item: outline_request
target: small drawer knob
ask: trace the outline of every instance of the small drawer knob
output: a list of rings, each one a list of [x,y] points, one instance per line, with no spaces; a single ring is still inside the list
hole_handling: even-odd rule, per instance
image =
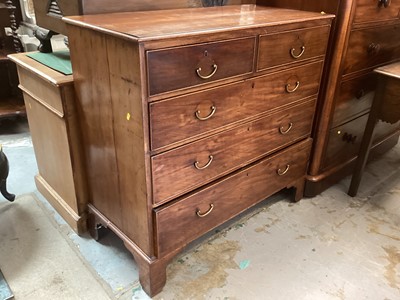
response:
[[[290,131],[293,127],[293,123],[289,123],[287,128],[285,129],[283,126],[279,128],[279,132],[283,135],[284,135],[290,132]]]
[[[284,170],[283,170],[279,168],[277,171],[277,173],[279,176],[283,176],[284,175],[289,171],[290,167],[289,163],[288,166],[287,164]]]

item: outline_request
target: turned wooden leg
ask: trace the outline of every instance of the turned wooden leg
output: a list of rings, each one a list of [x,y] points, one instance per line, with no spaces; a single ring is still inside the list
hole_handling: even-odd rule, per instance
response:
[[[299,179],[293,187],[294,187],[294,201],[297,202],[303,198],[304,197],[305,179],[306,178],[303,178]]]

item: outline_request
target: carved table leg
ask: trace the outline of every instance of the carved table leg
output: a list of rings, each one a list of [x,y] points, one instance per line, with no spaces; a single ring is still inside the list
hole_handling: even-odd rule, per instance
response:
[[[0,144],[0,191],[1,193],[5,198],[11,202],[15,200],[15,195],[13,194],[8,193],[7,188],[7,179],[9,172],[9,167],[8,160],[6,156],[2,150],[2,146]]]

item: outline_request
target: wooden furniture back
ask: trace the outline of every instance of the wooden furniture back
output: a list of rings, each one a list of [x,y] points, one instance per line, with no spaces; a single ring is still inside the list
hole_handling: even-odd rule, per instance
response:
[[[36,20],[38,26],[66,35],[68,34],[65,25],[60,18],[63,16],[68,16],[106,13],[138,11],[160,10],[182,8],[212,6],[213,3],[218,3],[222,2],[226,5],[248,4],[255,3],[255,0],[226,0],[222,1],[202,0],[122,0],[56,0],[33,0],[34,2]]]

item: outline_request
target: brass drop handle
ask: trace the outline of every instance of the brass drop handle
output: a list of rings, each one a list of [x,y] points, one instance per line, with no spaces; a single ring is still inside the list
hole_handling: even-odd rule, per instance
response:
[[[280,133],[284,135],[288,133],[289,133],[289,132],[292,128],[293,127],[293,123],[289,123],[288,125],[289,125],[287,129],[284,129],[284,127],[280,127],[279,130]]]
[[[209,119],[214,115],[216,111],[216,107],[214,105],[209,108],[211,108],[211,112],[205,117],[201,117],[200,114],[201,113],[200,110],[197,110],[195,113],[196,118],[201,121],[204,121]]]
[[[376,55],[380,51],[381,45],[379,44],[372,43],[368,45],[368,49],[367,50],[368,54]]]
[[[301,47],[301,51],[297,56],[295,53],[296,49],[294,48],[293,47],[290,51],[291,56],[295,59],[297,59],[301,57],[305,52],[305,46],[303,46]]]
[[[286,92],[288,93],[292,93],[296,91],[299,87],[300,86],[300,82],[298,81],[296,81],[295,87],[292,89],[290,89],[291,85],[290,83],[286,84]]]
[[[289,171],[290,165],[288,164],[283,171],[279,168],[277,171],[277,173],[279,176],[283,176],[284,175]]]
[[[199,166],[199,162],[197,160],[194,164],[195,168],[199,170],[201,170],[205,169],[210,166],[214,158],[212,155],[209,155],[209,161],[203,166]]]
[[[215,75],[215,72],[216,74],[218,68],[217,64],[213,64],[213,71],[208,75],[203,75],[201,74],[202,68],[200,67],[196,69],[196,72],[198,76],[202,79],[208,79]]]
[[[389,6],[391,1],[389,0],[378,0],[378,6],[379,8],[383,6],[386,8]]]
[[[357,91],[356,96],[357,99],[360,99],[365,96],[365,90],[363,89],[359,89],[361,90]]]
[[[196,215],[201,218],[205,217],[211,213],[214,207],[214,205],[212,204],[210,204],[210,208],[204,213],[200,213],[202,212],[199,210],[196,211]]]

